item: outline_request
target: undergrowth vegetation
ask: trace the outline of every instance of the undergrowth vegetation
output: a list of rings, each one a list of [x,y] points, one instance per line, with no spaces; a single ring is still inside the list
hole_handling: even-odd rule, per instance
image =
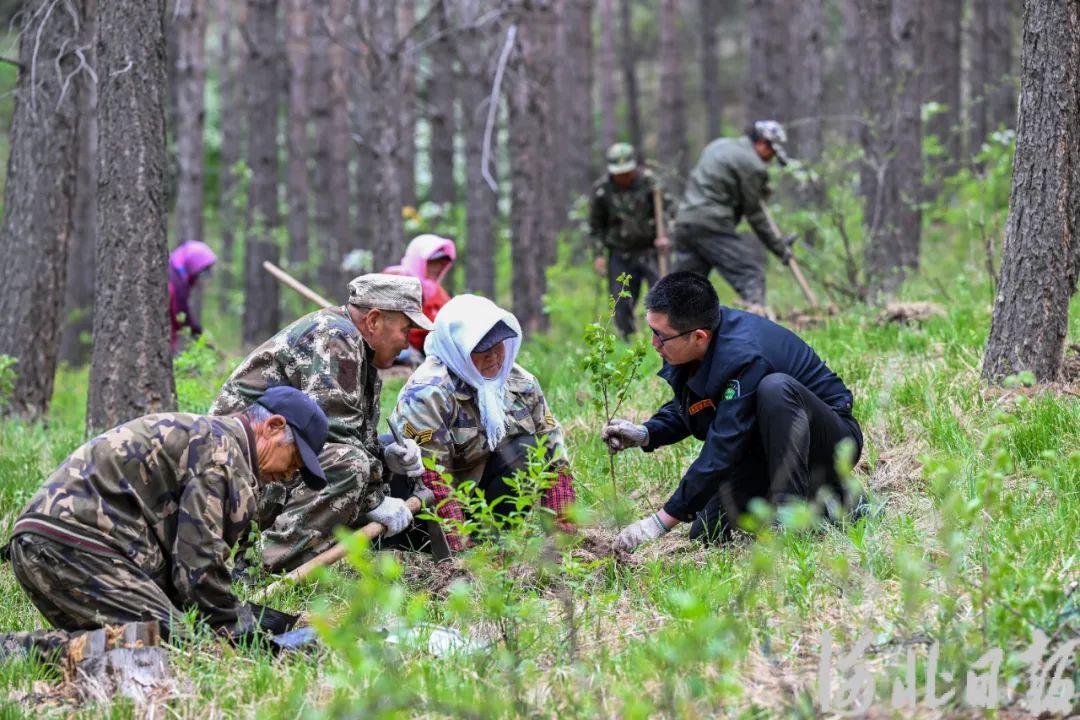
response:
[[[989,185],[1008,147],[986,156],[983,175],[957,179],[943,204],[928,206],[924,272],[904,287],[904,299],[937,302],[942,312],[909,325],[882,322],[876,308],[844,301],[839,315],[813,318],[800,332],[853,390],[867,445],[852,477],[867,487],[871,511],[853,523],[822,526],[806,509],[775,521],[763,508],[745,521],[750,532],[728,545],[706,548],[687,540],[684,527],[628,556],[607,552],[623,503],[633,515],[652,511],[665,500],[698,450],[692,441],[649,455],[632,450],[617,458],[614,504],[609,456],[598,435],[605,418],[600,386],[581,372],[597,359],[597,342],[584,339],[586,324],[603,321],[608,307],[597,278],[565,246],[547,300],[553,330],[527,343],[519,361],[539,378],[566,435],[579,495],[579,538],[564,537],[543,512],[516,514],[499,529],[498,542],[481,542],[449,566],[352,542],[346,566],[324,572],[317,583],[287,589],[271,603],[285,610],[307,610],[323,641],[315,654],[275,657],[260,649],[235,649],[209,637],[175,649],[171,656],[179,684],[166,712],[185,717],[232,716],[696,717],[718,715],[812,717],[822,711],[856,710],[868,699],[888,715],[983,714],[978,705],[1051,710],[1076,701],[1075,658],[1080,619],[1076,588],[1080,577],[1080,413],[1074,377],[1058,385],[1032,388],[1024,377],[1005,388],[988,388],[978,379],[993,291],[984,232],[998,238],[1005,199]],[[48,425],[0,424],[0,520],[7,526],[50,470],[81,442],[87,373],[64,369]],[[202,412],[237,359],[201,342],[176,361],[180,409]],[[38,715],[32,694],[59,677],[56,670],[33,659],[0,665],[4,715]],[[656,355],[650,351],[628,386],[620,413],[643,420],[667,398]],[[0,631],[38,627],[42,622],[5,567],[0,572]],[[822,227],[814,253],[827,257],[845,241],[828,218],[791,213],[780,221]],[[801,304],[795,284],[774,266],[770,273],[770,305],[782,314]],[[143,712],[119,700],[111,706],[74,708],[83,717],[139,715]],[[482,498],[472,496],[474,527],[460,528],[481,536],[494,530]],[[535,498],[549,479],[537,463],[519,480],[526,495]],[[807,261],[817,275],[844,284],[842,250],[835,263]],[[384,414],[400,388],[400,379],[384,384]],[[842,220],[847,188],[834,188]],[[1069,338],[1080,335],[1074,308]]]

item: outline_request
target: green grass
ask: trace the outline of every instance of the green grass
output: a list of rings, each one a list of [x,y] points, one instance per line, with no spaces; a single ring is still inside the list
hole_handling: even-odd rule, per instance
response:
[[[181,686],[168,711],[180,717],[233,716],[668,716],[812,717],[821,703],[816,676],[821,633],[828,628],[841,654],[866,632],[874,639],[866,658],[876,684],[876,705],[888,714],[893,680],[901,678],[908,647],[915,651],[920,699],[925,686],[929,638],[940,642],[939,695],[942,671],[962,679],[974,661],[995,646],[1004,649],[1000,685],[1011,689],[1013,704],[1027,691],[1027,667],[1018,659],[1038,627],[1057,633],[1057,643],[1080,634],[1077,606],[1068,584],[1080,577],[1080,408],[1074,395],[1047,390],[1002,391],[981,385],[978,373],[989,324],[991,291],[979,258],[958,231],[939,240],[924,275],[905,286],[904,298],[939,301],[945,316],[909,326],[880,325],[872,308],[856,306],[802,333],[852,388],[868,444],[856,476],[869,485],[875,513],[843,528],[762,530],[755,540],[707,550],[685,540],[685,527],[637,553],[632,564],[564,547],[555,567],[545,558],[543,533],[534,522],[509,533],[499,549],[483,548],[465,559],[474,582],[453,586],[446,600],[435,596],[417,560],[354,551],[350,569],[335,569],[317,585],[291,589],[274,602],[284,610],[308,610],[325,634],[325,649],[315,656],[275,658],[260,650],[235,650],[208,636],[171,654]],[[612,536],[607,454],[596,436],[602,420],[580,366],[583,327],[603,307],[598,283],[587,269],[566,263],[553,271],[550,335],[526,343],[521,362],[539,377],[567,436],[582,505],[596,536]],[[86,371],[62,370],[48,426],[0,422],[0,521],[8,525],[48,472],[81,442]],[[696,443],[690,442],[650,455],[632,452],[617,457],[620,496],[642,515],[662,503],[696,453]],[[387,646],[374,628],[401,621],[446,624],[490,645],[468,656],[438,659],[415,647]],[[235,361],[202,349],[176,371],[181,409],[202,411]],[[35,627],[42,622],[5,568],[0,570],[0,631]],[[34,690],[35,680],[55,681],[56,672],[33,660],[0,665],[0,698]],[[644,418],[667,398],[652,355],[627,404],[626,414]],[[772,267],[769,303],[781,311],[801,304],[795,284]],[[138,715],[129,703],[74,709],[82,717]],[[42,708],[8,698],[0,707],[3,716],[35,716]],[[956,684],[949,712],[978,714],[963,703],[963,688]],[[401,382],[389,381],[381,399],[384,419]],[[206,321],[218,337],[232,337],[210,312]],[[1071,338],[1079,336],[1074,307]]]

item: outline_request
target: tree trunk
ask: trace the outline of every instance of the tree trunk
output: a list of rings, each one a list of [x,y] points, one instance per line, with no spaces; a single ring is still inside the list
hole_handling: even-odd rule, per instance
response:
[[[231,291],[236,284],[233,265],[235,237],[234,230],[239,224],[241,201],[246,195],[246,180],[241,181],[235,165],[242,160],[242,140],[246,130],[245,113],[242,94],[238,91],[237,78],[245,76],[244,63],[248,51],[242,34],[237,35],[242,42],[234,43],[234,30],[247,24],[247,0],[216,0],[216,12],[219,25],[221,58],[218,66],[221,126],[219,214],[221,231],[221,256],[215,270],[221,290],[219,297],[219,309],[224,315],[234,310],[231,306]]]
[[[927,124],[927,134],[936,137],[944,151],[943,155],[933,161],[939,173],[946,176],[955,173],[961,154],[960,116],[962,92],[961,81],[961,46],[963,11],[963,2],[926,2],[924,58],[923,63],[925,82],[925,99],[941,106],[936,114],[931,117]]]
[[[747,117],[748,122],[765,119],[790,120],[791,97],[789,92],[791,68],[789,64],[790,51],[787,28],[789,24],[785,5],[782,0],[749,0],[746,23],[749,41],[745,84]]]
[[[1026,0],[1024,21],[1020,105],[1009,212],[1004,241],[1001,272],[982,376],[995,382],[1021,370],[1031,371],[1041,383],[1056,380],[1062,364],[1062,351],[1068,328],[1069,301],[1076,288],[1080,258],[1080,54],[1080,3],[1045,0]]]
[[[658,162],[664,167],[675,171],[679,180],[668,184],[677,193],[681,192],[681,180],[689,174],[689,155],[687,147],[687,134],[686,105],[682,79],[681,40],[679,30],[680,0],[662,0],[660,7],[660,17],[659,108],[658,158]]]
[[[702,87],[702,96],[706,119],[706,138],[711,139],[718,137],[722,132],[722,118],[723,104],[721,98],[717,26],[718,22],[718,13],[717,0],[699,0],[700,28],[700,71]]]
[[[615,86],[615,77],[617,65],[615,46],[615,35],[616,31],[614,9],[614,0],[599,0],[599,33],[600,41],[598,59],[598,71],[600,79],[601,125],[601,142],[604,151],[616,142],[618,136],[616,128],[617,98]],[[702,0],[706,3],[710,0]]]
[[[364,0],[365,11],[361,18],[367,42],[366,65],[368,84],[373,99],[378,99],[370,105],[371,150],[374,157],[374,196],[370,214],[374,237],[371,248],[375,268],[382,268],[397,262],[403,253],[404,231],[401,211],[403,206],[401,117],[405,110],[406,99],[403,95],[402,58],[399,46],[399,30],[396,4],[376,0]]]
[[[176,95],[177,109],[175,130],[178,170],[176,204],[176,243],[192,240],[204,240],[203,221],[203,134],[205,112],[207,0],[177,0],[176,15],[173,21],[176,26],[177,46],[176,69]]]
[[[418,201],[416,187],[416,156],[417,94],[415,46],[416,42],[412,36],[416,18],[416,0],[397,0],[399,29],[398,36],[401,40],[401,47],[398,55],[400,84],[401,108],[399,116],[399,144],[401,195],[401,205],[415,207]]]
[[[620,54],[627,107],[628,128],[631,142],[637,151],[639,158],[643,156],[644,149],[642,144],[643,134],[640,113],[639,97],[636,64],[638,49],[634,43],[632,19],[633,0],[620,0],[621,28],[621,37]]]
[[[791,60],[788,70],[789,95],[790,107],[786,110],[788,119],[798,121],[789,125],[787,129],[791,153],[800,160],[815,161],[819,159],[822,149],[824,102],[823,75],[825,33],[823,11],[823,0],[793,0],[789,5],[789,26],[791,38],[788,54]]]
[[[458,251],[465,259],[465,288],[490,298],[495,298],[495,223],[498,195],[489,186],[483,176],[482,162],[484,135],[488,113],[493,67],[491,59],[495,26],[477,24],[484,12],[484,4],[478,0],[447,0],[448,19],[454,31],[454,52],[458,62],[459,74],[457,80],[461,100],[465,163],[465,195],[467,219],[467,235],[465,252]],[[494,175],[495,165],[492,161],[491,170]]]
[[[19,47],[20,70],[15,91],[15,108],[12,120],[0,252],[0,354],[15,357],[18,378],[9,401],[9,410],[32,420],[46,415],[51,397],[57,359],[69,245],[72,231],[79,143],[79,90],[90,74],[83,69],[66,89],[63,82],[80,66],[77,56],[64,50],[80,43],[80,17],[56,8],[47,0],[33,1],[24,10]],[[75,10],[82,15],[81,2]]]
[[[863,124],[866,109],[863,104],[862,70],[861,55],[867,39],[862,37],[862,28],[863,22],[860,7],[862,0],[843,0],[842,9],[844,32],[843,72],[848,81],[844,85],[844,91],[842,100],[845,134],[846,139],[853,144],[863,144],[867,135],[867,129]]]
[[[167,281],[166,134],[165,130],[166,80],[166,51],[164,31],[164,0],[111,0],[100,5],[98,16],[99,146],[98,227],[93,344],[86,426],[89,431],[107,429],[140,415],[175,409],[176,398],[171,359]]]
[[[428,120],[431,134],[429,149],[429,161],[431,172],[430,201],[440,204],[456,202],[455,162],[455,149],[454,145],[456,129],[455,106],[457,90],[455,81],[454,57],[450,26],[445,5],[438,9],[438,30],[442,35],[431,44],[429,53],[430,61],[430,70],[427,81]]]
[[[559,124],[561,177],[559,203],[556,207],[559,227],[564,225],[567,211],[572,200],[579,195],[589,192],[594,175],[593,120],[592,84],[593,78],[592,0],[561,0],[561,12],[556,14],[559,39],[557,62],[558,113],[555,118]]]
[[[308,72],[308,45],[310,16],[308,0],[286,0],[286,49],[289,71],[289,107],[287,121],[288,154],[287,185],[287,224],[289,237],[288,252],[290,271],[303,282],[307,282],[308,263],[310,254],[309,246],[308,183],[308,158],[309,150],[307,88],[310,80]]]
[[[551,0],[514,0],[518,32],[510,69],[509,105],[512,187],[511,221],[513,309],[526,334],[542,331],[547,328],[547,318],[543,311],[543,297],[547,290],[546,270],[552,259],[556,225],[552,208],[554,172],[552,159],[554,155],[552,86],[554,35],[553,5]]]
[[[1011,29],[1011,0],[975,0],[972,9],[970,39],[971,44],[970,63],[971,106],[969,112],[971,132],[970,139],[970,156],[977,154],[988,134],[1000,126],[1013,127],[1016,122],[1016,80],[1011,71],[1013,36]]]
[[[326,294],[337,298],[344,290],[342,260],[349,247],[357,245],[369,247],[368,223],[361,222],[355,238],[351,230],[350,215],[349,161],[352,156],[349,129],[347,81],[349,67],[357,62],[349,60],[344,43],[355,42],[346,32],[349,13],[349,0],[322,0],[312,6],[310,38],[310,62],[311,84],[309,100],[313,138],[311,165],[311,188],[314,201],[314,222],[319,253],[319,283]],[[360,178],[371,171],[361,162]],[[361,207],[361,219],[366,208]]]
[[[246,34],[249,42],[248,69],[245,86],[248,123],[248,162],[251,174],[248,196],[247,239],[245,250],[245,308],[243,322],[243,342],[249,346],[260,343],[279,329],[280,320],[278,283],[261,267],[264,261],[279,263],[277,236],[279,226],[278,159],[277,133],[281,83],[278,74],[281,51],[278,35],[278,0],[249,0]]]
[[[97,84],[84,75],[79,87],[78,132],[78,153],[72,242],[68,254],[64,308],[64,325],[61,337],[60,360],[72,366],[81,366],[88,362],[90,355],[90,336],[92,329],[94,285],[94,257],[97,233],[97,160],[98,127],[97,118]],[[87,65],[96,69],[96,0],[84,0],[83,43]]]
[[[920,101],[921,93],[918,70],[920,4],[887,0],[874,0],[860,4],[861,48],[859,78],[866,124],[862,132],[864,160],[861,176],[867,242],[866,267],[869,293],[873,296],[893,295],[910,272],[918,267],[921,215],[918,206],[922,178]]]

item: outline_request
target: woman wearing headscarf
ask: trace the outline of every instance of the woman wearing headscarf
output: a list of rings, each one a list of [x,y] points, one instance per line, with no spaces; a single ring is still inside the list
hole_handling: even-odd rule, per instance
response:
[[[455,244],[452,240],[432,234],[424,234],[416,237],[409,244],[399,264],[387,268],[384,272],[388,274],[406,275],[418,278],[422,286],[422,310],[429,319],[434,321],[438,312],[450,299],[450,295],[441,285],[442,280],[450,270],[456,258]],[[410,346],[418,353],[422,353],[428,331],[415,327],[410,333]]]
[[[176,351],[178,331],[186,326],[190,329],[192,337],[197,337],[202,334],[202,329],[190,305],[191,293],[201,273],[208,270],[216,261],[216,255],[208,245],[200,241],[186,241],[174,250],[169,257],[168,279],[171,325],[171,342],[173,351]]]
[[[403,387],[389,421],[401,435],[415,441],[424,457],[433,457],[457,483],[472,479],[489,501],[516,494],[505,480],[527,465],[529,451],[543,439],[550,470],[558,474],[554,483],[541,497],[541,505],[554,512],[562,529],[571,530],[563,514],[576,498],[561,428],[552,414],[537,379],[515,362],[521,343],[521,328],[515,317],[486,298],[468,294],[455,297],[441,309],[424,346],[428,356]],[[453,499],[443,503],[452,490],[435,471],[424,471],[423,481],[435,494],[440,517],[464,521],[463,508]],[[514,508],[511,500],[498,503],[495,512],[505,514]],[[448,532],[451,547],[456,550],[465,546],[460,537]]]

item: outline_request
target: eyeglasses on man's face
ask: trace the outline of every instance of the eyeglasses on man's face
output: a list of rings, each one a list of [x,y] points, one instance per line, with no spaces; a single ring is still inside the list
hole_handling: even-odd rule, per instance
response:
[[[663,346],[667,343],[678,338],[688,335],[701,328],[694,328],[675,335],[665,337],[658,331],[654,328],[650,326],[650,330],[652,331],[653,338],[658,341],[661,346]]]

